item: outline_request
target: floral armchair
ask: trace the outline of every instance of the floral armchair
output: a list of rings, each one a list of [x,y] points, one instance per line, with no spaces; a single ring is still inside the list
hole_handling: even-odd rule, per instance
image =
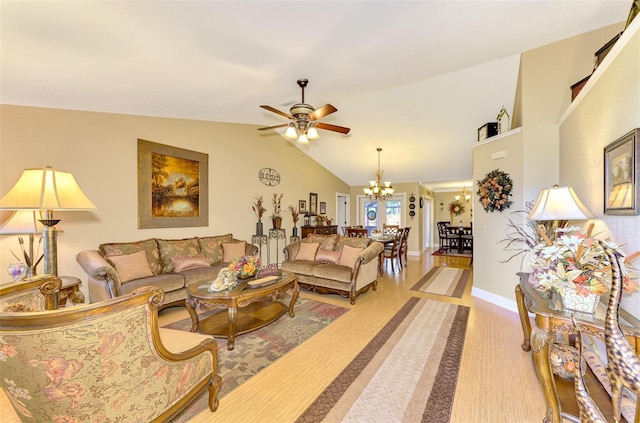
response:
[[[108,301],[65,309],[40,312],[0,312],[0,384],[19,417],[24,421],[91,422],[145,422],[166,421],[190,404],[203,390],[208,389],[208,404],[211,411],[215,411],[218,405],[217,394],[222,382],[217,373],[217,345],[212,337],[182,352],[169,351],[160,340],[157,310],[163,299],[162,290],[145,286],[132,293]]]

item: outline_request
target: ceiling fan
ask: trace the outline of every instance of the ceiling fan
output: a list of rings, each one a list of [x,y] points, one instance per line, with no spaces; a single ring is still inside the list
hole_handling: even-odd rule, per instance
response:
[[[347,134],[350,132],[350,128],[318,122],[321,118],[337,111],[334,106],[327,104],[316,110],[310,105],[305,103],[304,94],[304,90],[308,83],[308,79],[300,79],[296,81],[302,92],[302,101],[293,105],[290,109],[290,114],[286,113],[267,105],[261,105],[260,107],[277,114],[290,119],[289,123],[260,128],[257,130],[269,130],[284,127],[289,127],[285,133],[285,137],[292,139],[297,138],[300,143],[307,144],[310,139],[315,139],[319,138],[317,129],[327,130]]]

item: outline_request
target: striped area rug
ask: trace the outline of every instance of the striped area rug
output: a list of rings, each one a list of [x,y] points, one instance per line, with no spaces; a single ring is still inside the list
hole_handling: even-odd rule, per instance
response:
[[[444,423],[449,422],[463,347],[469,311],[468,307],[415,298],[410,299],[377,335],[308,408],[298,419],[297,423],[326,422],[386,422],[411,422]]]
[[[448,267],[434,266],[431,270],[416,283],[410,290],[459,298],[462,298],[465,288],[469,280],[470,270]]]

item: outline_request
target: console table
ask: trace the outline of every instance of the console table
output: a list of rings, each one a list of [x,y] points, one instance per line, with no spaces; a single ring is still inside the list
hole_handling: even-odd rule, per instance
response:
[[[561,423],[563,417],[571,421],[579,422],[579,411],[575,397],[573,380],[564,380],[554,375],[549,365],[549,347],[558,337],[573,338],[575,334],[570,312],[563,310],[561,298],[555,293],[545,297],[528,282],[529,273],[519,272],[520,282],[515,288],[516,300],[523,331],[524,341],[521,347],[524,351],[532,350],[534,367],[545,398],[547,408],[544,422]],[[576,322],[580,325],[582,332],[600,338],[604,343],[604,320],[608,298],[607,294],[603,295],[594,314],[575,312]],[[590,394],[608,421],[613,421],[611,401],[609,395],[592,372],[588,368],[584,378]],[[636,352],[640,352],[640,321],[622,309],[619,309],[620,325],[631,345],[635,348]],[[532,329],[528,312],[534,315],[535,325]]]
[[[338,234],[338,225],[331,225],[329,226],[301,226],[301,237],[303,238],[307,237],[310,233],[326,235]]]

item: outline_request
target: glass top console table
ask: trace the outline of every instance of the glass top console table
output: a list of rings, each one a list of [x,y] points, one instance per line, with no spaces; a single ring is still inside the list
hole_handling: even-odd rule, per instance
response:
[[[604,321],[608,299],[608,295],[603,295],[594,314],[564,311],[561,298],[557,293],[546,296],[535,289],[528,281],[529,273],[521,272],[517,274],[520,279],[515,288],[516,300],[525,340],[521,346],[524,351],[532,351],[534,367],[545,398],[547,409],[543,422],[562,423],[564,418],[570,421],[579,422],[579,411],[575,397],[573,380],[564,380],[554,375],[549,364],[549,347],[561,336],[573,342],[575,332],[571,318],[572,312],[583,333],[596,337],[604,342]],[[613,421],[610,397],[592,372],[588,369],[584,377],[591,396],[607,419]],[[621,308],[619,312],[620,326],[636,353],[640,352],[640,321]],[[529,312],[533,315],[535,324],[532,328]]]

